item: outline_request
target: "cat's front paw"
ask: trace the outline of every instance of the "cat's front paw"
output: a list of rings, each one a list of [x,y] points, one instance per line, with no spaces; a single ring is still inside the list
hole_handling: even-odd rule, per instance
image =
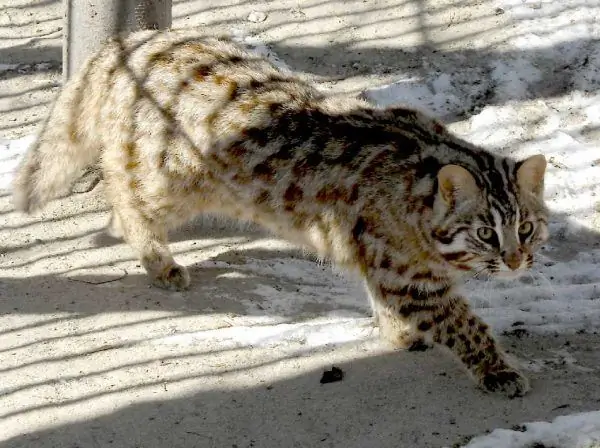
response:
[[[426,351],[433,348],[433,345],[426,342],[424,339],[420,338],[415,338],[412,341],[409,346],[408,344],[407,350],[411,352],[421,352]]]
[[[500,369],[491,370],[483,374],[480,379],[480,383],[481,387],[490,392],[499,392],[504,394],[511,398],[525,395],[530,390],[529,381],[524,375],[512,367],[505,366]]]
[[[166,268],[158,275],[154,278],[153,283],[156,286],[165,289],[180,291],[188,288],[190,284],[190,275],[185,267],[177,264],[173,264]]]

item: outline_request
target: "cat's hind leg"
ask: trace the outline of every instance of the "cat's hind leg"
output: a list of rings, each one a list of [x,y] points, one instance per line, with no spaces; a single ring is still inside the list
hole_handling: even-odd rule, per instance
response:
[[[186,268],[176,263],[168,246],[166,226],[158,220],[149,217],[140,210],[139,202],[134,199],[134,193],[124,186],[119,184],[119,178],[108,178],[106,183],[108,196],[112,203],[113,208],[108,230],[112,236],[120,236],[137,252],[142,265],[147,272],[153,285],[164,289],[177,290],[183,290],[188,288],[190,283],[190,277]]]
[[[168,246],[166,229],[157,223],[150,220],[134,209],[129,207],[121,207],[117,212],[120,222],[120,226],[125,240],[133,249],[137,251],[141,262],[150,277],[152,284],[163,289],[180,290],[188,289],[190,282],[190,277],[186,268],[176,263]]]

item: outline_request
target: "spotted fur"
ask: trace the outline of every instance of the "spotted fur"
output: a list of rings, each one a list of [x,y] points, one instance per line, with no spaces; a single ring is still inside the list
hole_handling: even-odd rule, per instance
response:
[[[383,336],[398,346],[420,348],[431,341],[446,347],[457,356],[485,390],[502,390],[510,396],[521,395],[529,389],[526,378],[509,364],[485,323],[472,312],[456,286],[464,273],[515,275],[531,266],[534,249],[547,238],[546,211],[543,200],[544,157],[536,155],[520,162],[492,154],[449,133],[441,123],[415,110],[402,107],[376,108],[358,99],[328,97],[294,75],[282,72],[266,60],[247,52],[228,39],[202,37],[198,31],[142,32],[108,42],[62,90],[39,138],[24,160],[15,183],[15,207],[29,213],[65,193],[81,172],[98,163],[103,174],[107,198],[113,212],[109,229],[122,236],[137,252],[153,283],[164,288],[187,289],[190,279],[187,270],[175,262],[167,244],[167,230],[207,211],[261,224],[278,235],[308,247],[339,265],[362,273]]]

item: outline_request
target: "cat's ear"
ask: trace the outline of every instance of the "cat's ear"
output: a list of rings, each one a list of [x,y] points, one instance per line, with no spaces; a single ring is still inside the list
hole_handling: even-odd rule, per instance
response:
[[[543,192],[545,171],[547,162],[543,154],[539,154],[530,157],[519,163],[516,174],[518,187],[523,191],[532,193],[536,195],[540,195]]]
[[[440,169],[437,176],[438,182],[438,190],[444,200],[448,205],[453,206],[458,202],[476,199],[480,191],[472,174],[466,169],[457,165],[449,164]]]

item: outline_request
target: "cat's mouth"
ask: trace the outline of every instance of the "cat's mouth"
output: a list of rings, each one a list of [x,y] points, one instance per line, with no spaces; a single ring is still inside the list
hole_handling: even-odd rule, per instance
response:
[[[488,269],[489,274],[493,277],[499,279],[508,280],[512,280],[517,279],[524,275],[532,266],[532,257],[529,256],[524,258],[521,264],[517,267],[510,267],[502,262],[493,264],[493,268]]]

